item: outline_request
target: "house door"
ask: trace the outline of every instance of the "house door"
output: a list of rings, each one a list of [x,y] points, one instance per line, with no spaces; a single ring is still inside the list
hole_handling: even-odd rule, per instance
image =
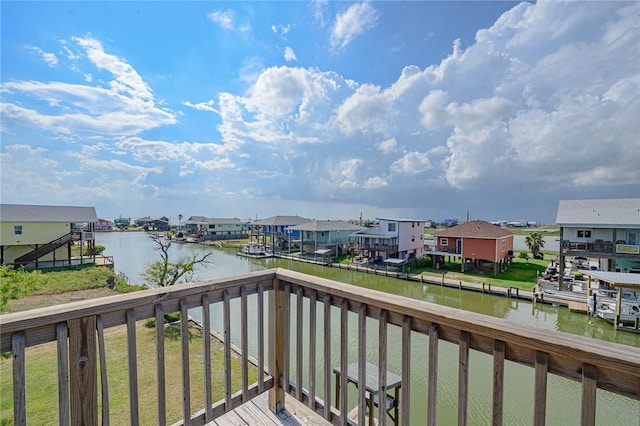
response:
[[[462,242],[462,240],[461,239],[457,239],[456,244],[456,254],[461,254]]]

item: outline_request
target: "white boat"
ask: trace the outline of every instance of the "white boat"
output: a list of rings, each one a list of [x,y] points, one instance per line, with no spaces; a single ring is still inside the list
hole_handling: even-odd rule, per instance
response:
[[[640,301],[625,301],[623,300],[621,304],[620,314],[618,323],[623,324],[627,323],[634,324],[640,316]],[[596,308],[595,315],[609,322],[614,322],[616,314],[616,302],[605,301],[598,304],[598,307]]]
[[[186,237],[185,237],[183,232],[178,232],[172,239],[172,241],[177,242],[186,242]]]
[[[243,246],[239,254],[244,255],[242,256],[261,257],[268,256],[267,252],[264,246],[257,243],[250,243],[250,244]]]

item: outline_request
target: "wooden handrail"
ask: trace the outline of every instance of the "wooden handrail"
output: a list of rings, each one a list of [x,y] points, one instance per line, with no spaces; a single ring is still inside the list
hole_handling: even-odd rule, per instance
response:
[[[357,347],[360,383],[364,382],[364,365],[367,361],[365,334],[367,318],[377,320],[379,344],[378,395],[386,394],[387,336],[389,326],[398,326],[401,331],[402,388],[400,414],[396,405],[394,422],[400,417],[404,425],[410,421],[411,365],[427,361],[429,366],[428,423],[435,424],[437,404],[437,359],[440,340],[459,345],[458,424],[467,423],[469,352],[478,351],[493,356],[493,400],[491,409],[494,424],[502,423],[505,361],[511,361],[534,368],[535,379],[534,424],[545,424],[547,374],[551,373],[582,382],[582,424],[592,424],[595,420],[595,391],[599,388],[640,400],[640,349],[513,323],[505,320],[349,285],[284,269],[272,269],[237,276],[85,301],[9,314],[0,315],[0,347],[2,352],[14,351],[14,422],[25,420],[25,348],[53,341],[58,341],[60,418],[74,418],[80,413],[72,402],[71,413],[65,413],[65,395],[74,395],[75,361],[101,344],[102,329],[127,323],[130,360],[135,358],[135,322],[148,318],[160,321],[165,312],[181,312],[183,375],[183,392],[186,401],[181,424],[208,422],[268,390],[270,408],[275,411],[284,409],[284,393],[294,396],[333,424],[348,424],[346,391],[334,396],[340,403],[332,406],[331,334],[336,332],[345,337],[337,349],[340,353],[340,371],[346,371],[350,347]],[[240,323],[242,352],[242,382],[240,391],[233,395],[228,372],[225,382],[225,398],[212,403],[210,378],[204,385],[205,401],[201,411],[191,412],[189,397],[192,385],[188,378],[189,347],[186,343],[188,309],[202,307],[204,328],[208,332],[208,306],[219,303],[223,306],[225,355],[228,362],[231,356],[231,299],[239,299]],[[247,378],[248,348],[247,296],[256,294],[258,318],[258,382],[250,385]],[[163,421],[164,392],[163,333],[161,327],[156,330],[159,420]],[[415,333],[429,336],[428,360],[410,359],[411,337]],[[130,365],[131,419],[137,419],[137,381],[134,360]],[[83,347],[66,352],[66,341],[75,341],[80,333],[98,328],[98,342],[79,339]],[[318,396],[315,381],[315,355],[323,356],[324,387]],[[92,423],[97,422],[97,405],[93,397],[79,403]],[[364,423],[364,412],[373,397],[358,389],[358,419]],[[358,315],[358,335],[348,335],[349,311]],[[386,404],[379,397],[376,411],[382,425],[386,423]],[[323,335],[315,336],[317,310],[324,316]],[[97,360],[88,358],[92,374],[98,362],[104,363],[103,347]],[[268,313],[268,341],[264,342],[262,317]],[[268,348],[268,375],[263,371],[265,362],[262,352],[266,343]],[[91,396],[101,380],[87,382]],[[204,339],[204,357],[211,357],[208,339]],[[308,388],[303,387],[305,365],[309,369]],[[108,405],[108,391],[103,389],[103,407]],[[339,383],[343,390],[348,385],[345,373]],[[332,306],[340,310],[339,318],[332,318]],[[63,370],[67,356],[72,362],[69,371]],[[303,327],[313,326],[313,333],[303,333]],[[347,341],[358,341],[357,345],[347,345]],[[205,378],[211,375],[205,364]],[[309,359],[303,358],[306,345]],[[295,365],[295,374],[291,374],[290,365]],[[316,343],[324,346],[317,351]],[[101,386],[107,387],[104,377]]]
[[[461,330],[465,331],[474,337],[470,343],[470,348],[489,354],[493,354],[493,341],[500,340],[506,342],[512,349],[508,351],[506,359],[527,365],[534,365],[536,350],[549,354],[549,372],[577,380],[581,379],[582,363],[594,364],[605,373],[607,379],[598,382],[601,388],[640,399],[640,349],[515,323],[501,319],[368,289],[358,288],[357,292],[351,291],[353,287],[322,278],[312,277],[293,271],[279,269],[277,275],[281,281],[287,281],[316,291],[320,294],[331,293],[333,305],[338,306],[343,298],[349,300],[350,309],[355,312],[361,303],[366,305],[370,316],[375,318],[383,310],[389,311],[389,323],[402,327],[402,320],[406,314],[414,320],[413,330],[427,335],[431,324],[438,324],[440,328],[440,338],[451,343],[458,343]]]

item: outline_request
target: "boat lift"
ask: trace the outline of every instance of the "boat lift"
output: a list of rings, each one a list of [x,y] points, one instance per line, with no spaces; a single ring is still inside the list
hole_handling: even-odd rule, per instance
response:
[[[582,274],[588,277],[587,297],[591,297],[591,287],[592,279],[602,281],[617,289],[615,314],[614,321],[614,328],[618,329],[618,324],[620,316],[622,303],[622,294],[624,289],[628,289],[635,292],[640,290],[640,274],[626,273],[603,271],[582,270]],[[636,320],[636,330],[638,327],[638,320]]]

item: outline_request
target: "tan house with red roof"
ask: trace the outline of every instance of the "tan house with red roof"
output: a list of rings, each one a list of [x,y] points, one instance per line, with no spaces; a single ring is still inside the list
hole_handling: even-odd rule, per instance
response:
[[[466,263],[479,264],[482,260],[493,262],[494,266],[494,275],[503,270],[509,265],[513,256],[513,234],[509,231],[485,221],[470,221],[442,231],[435,235],[435,246],[426,253],[434,258],[448,256],[461,258],[462,262],[461,268],[464,273]]]

